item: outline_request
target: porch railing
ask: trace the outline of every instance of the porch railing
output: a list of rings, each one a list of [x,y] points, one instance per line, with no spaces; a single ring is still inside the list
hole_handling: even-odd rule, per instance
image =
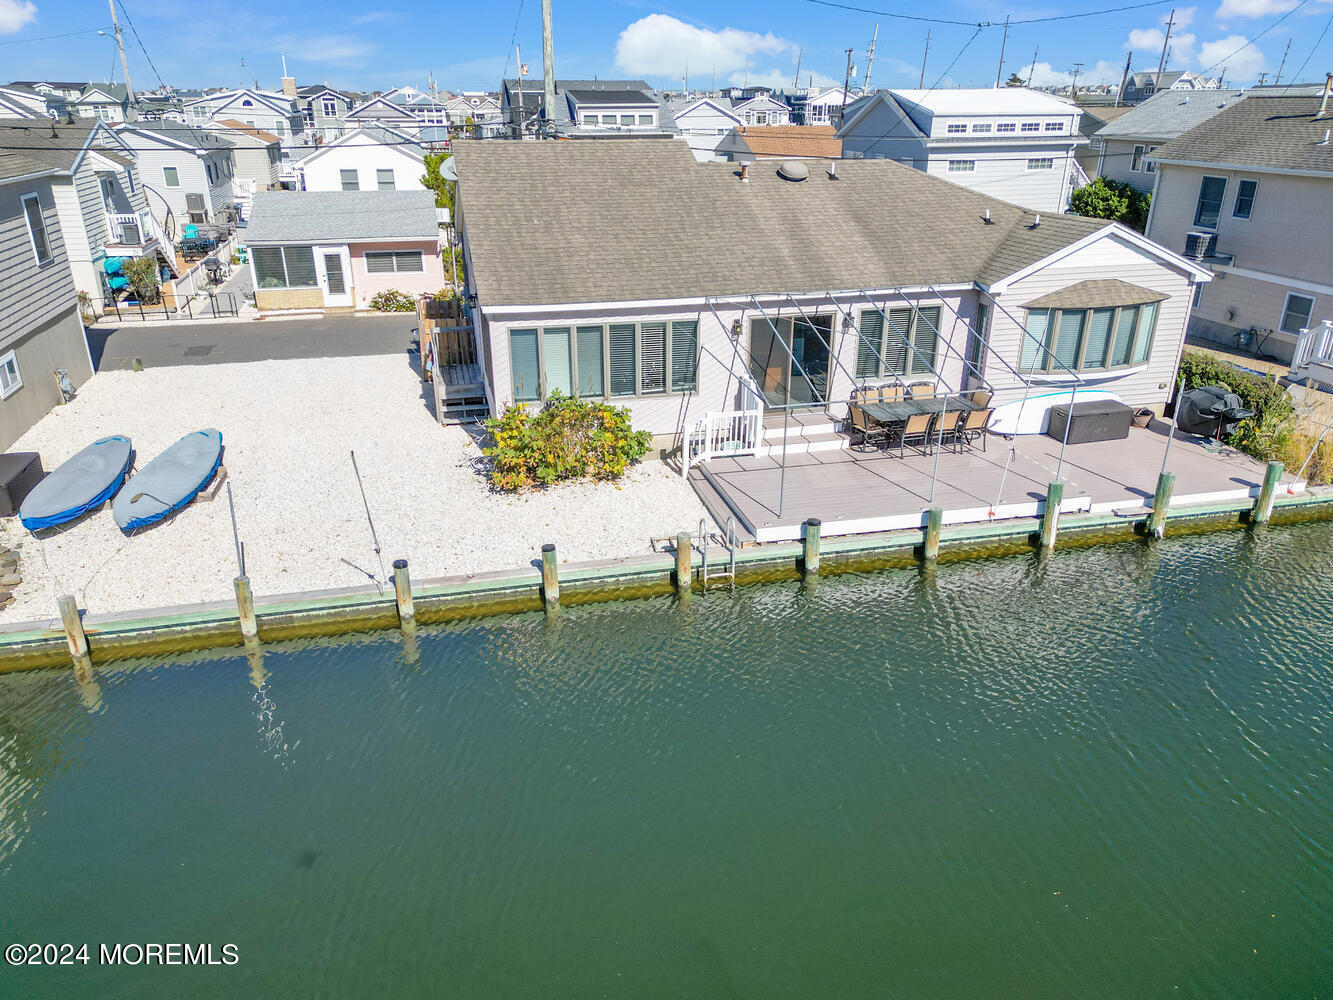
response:
[[[115,213],[107,212],[105,216],[109,234],[108,244],[114,246],[125,246],[141,248],[156,240],[165,252],[169,252],[170,244],[150,210],[138,213]]]
[[[745,374],[738,377],[740,387],[737,410],[705,413],[685,435],[682,446],[682,477],[687,476],[691,466],[713,458],[756,454],[762,438],[763,399],[755,382]]]
[[[1301,330],[1294,351],[1290,370],[1292,374],[1312,363],[1321,363],[1333,365],[1333,320],[1324,320],[1320,325]]]

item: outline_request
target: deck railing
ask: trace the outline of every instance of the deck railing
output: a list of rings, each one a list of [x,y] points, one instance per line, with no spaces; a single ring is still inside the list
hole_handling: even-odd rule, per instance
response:
[[[1290,369],[1292,374],[1296,374],[1298,370],[1312,363],[1321,363],[1333,366],[1333,320],[1324,320],[1320,325],[1304,329],[1299,333]]]
[[[763,398],[753,380],[743,375],[738,378],[740,389],[737,410],[705,413],[686,434],[682,446],[682,477],[687,476],[691,466],[715,457],[732,457],[756,454],[761,440],[762,432]]]
[[[170,244],[150,210],[137,213],[105,213],[106,224],[109,232],[108,245],[141,248],[156,240],[165,252],[169,252]]]

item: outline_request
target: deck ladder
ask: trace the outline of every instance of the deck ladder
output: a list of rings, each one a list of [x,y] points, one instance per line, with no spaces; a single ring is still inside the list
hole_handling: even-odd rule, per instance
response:
[[[730,588],[734,591],[736,566],[736,553],[738,546],[736,522],[734,516],[728,516],[722,545],[727,551],[727,560],[715,570],[710,569],[708,556],[709,538],[706,518],[701,518],[699,528],[699,548],[701,556],[701,578],[704,591],[708,590],[710,580],[728,580]]]

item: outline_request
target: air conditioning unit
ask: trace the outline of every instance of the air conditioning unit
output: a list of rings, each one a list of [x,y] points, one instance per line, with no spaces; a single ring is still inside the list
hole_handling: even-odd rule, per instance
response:
[[[1201,260],[1215,255],[1217,239],[1217,233],[1197,232],[1191,232],[1186,235],[1184,256],[1196,260]]]

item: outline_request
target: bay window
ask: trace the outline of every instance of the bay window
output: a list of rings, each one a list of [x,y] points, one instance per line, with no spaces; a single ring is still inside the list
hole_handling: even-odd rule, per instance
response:
[[[512,381],[515,401],[526,402],[542,399],[557,391],[564,395],[591,398],[651,396],[695,391],[697,380],[698,335],[697,320],[513,329],[509,331]]]
[[[1029,309],[1025,326],[1026,331],[1020,355],[1020,369],[1024,374],[1083,372],[1129,367],[1145,363],[1150,353],[1158,310],[1158,301],[1133,305],[1083,309]]]

